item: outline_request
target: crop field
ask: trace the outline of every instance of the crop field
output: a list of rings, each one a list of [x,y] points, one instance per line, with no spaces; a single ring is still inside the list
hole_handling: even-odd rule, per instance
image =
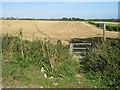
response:
[[[98,21],[94,21],[94,23],[101,23],[112,24],[118,24],[118,22],[104,22],[100,21],[102,22]]]
[[[54,42],[58,41],[56,40],[61,40],[62,42],[63,43],[68,44],[68,41],[72,38],[82,38],[97,37],[101,37],[102,35],[102,29],[97,28],[94,26],[86,23],[82,21],[39,21],[35,20],[37,21],[31,20],[3,20],[2,23],[2,33],[4,34],[9,33],[7,34],[17,36],[21,30],[23,33],[23,39],[32,40],[35,38],[41,39],[45,39],[45,38],[49,39]],[[116,38],[118,37],[118,32],[111,31],[107,31],[106,34],[107,37]]]

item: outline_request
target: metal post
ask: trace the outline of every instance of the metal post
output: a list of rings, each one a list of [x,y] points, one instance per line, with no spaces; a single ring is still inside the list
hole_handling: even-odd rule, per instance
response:
[[[106,40],[106,24],[104,23],[103,34],[103,38],[105,42]]]

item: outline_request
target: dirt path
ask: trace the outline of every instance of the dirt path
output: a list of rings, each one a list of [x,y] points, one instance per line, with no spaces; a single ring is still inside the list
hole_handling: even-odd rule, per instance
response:
[[[3,20],[2,23],[2,33],[7,33],[11,35],[16,35],[14,36],[18,35],[19,32],[22,27],[23,37],[25,39],[31,40],[34,38],[32,37],[37,37],[41,39],[47,38],[53,41],[62,40],[63,43],[68,43],[66,42],[72,38],[82,38],[95,37],[102,36],[102,29],[96,28],[95,26],[88,24],[84,22],[76,21],[75,22],[71,21],[40,21],[24,20]],[[108,31],[107,32],[107,37],[117,38],[118,36],[118,32]]]

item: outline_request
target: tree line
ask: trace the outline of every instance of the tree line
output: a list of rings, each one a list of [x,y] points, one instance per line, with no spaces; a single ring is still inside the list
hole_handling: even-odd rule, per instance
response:
[[[114,22],[119,22],[120,20],[120,19],[84,19],[72,17],[73,18],[62,17],[64,18],[57,18],[47,19],[43,19],[29,18],[20,18],[10,17],[4,18],[6,17],[1,17],[0,20],[2,19],[3,20],[40,20],[53,21],[101,21]]]

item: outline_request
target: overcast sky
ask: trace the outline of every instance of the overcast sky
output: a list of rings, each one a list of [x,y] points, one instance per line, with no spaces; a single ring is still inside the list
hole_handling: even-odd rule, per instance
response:
[[[106,19],[116,18],[117,20],[118,16],[118,3],[116,2],[3,2],[2,5],[2,16],[5,17],[12,17],[10,16],[17,17],[24,17],[29,18],[27,17],[34,18],[54,18],[71,17],[75,17],[87,19],[91,18],[94,19],[103,19],[108,18]]]

